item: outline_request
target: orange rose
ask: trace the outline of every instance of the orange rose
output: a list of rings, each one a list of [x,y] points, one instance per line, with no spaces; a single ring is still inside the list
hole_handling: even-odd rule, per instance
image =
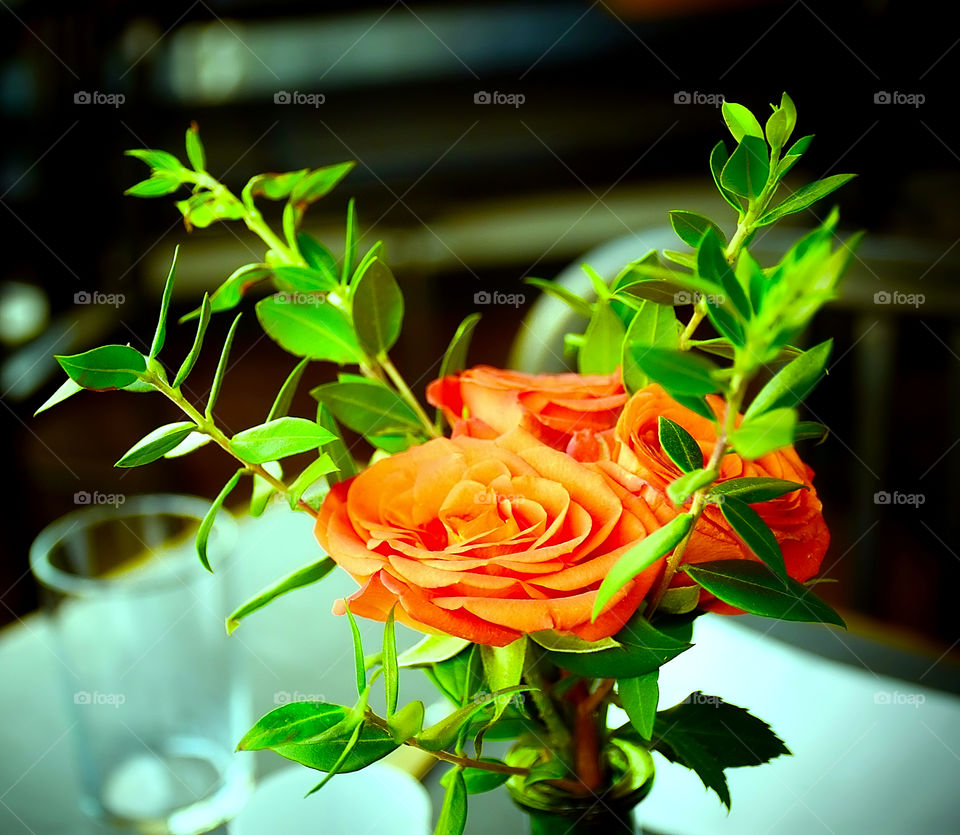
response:
[[[676,402],[655,383],[637,392],[626,405],[617,424],[615,458],[619,465],[605,465],[606,471],[626,487],[646,499],[663,525],[679,512],[665,496],[666,486],[682,473],[661,448],[658,437],[658,417],[664,416],[679,424],[698,442],[706,462],[713,451],[717,438],[715,424]],[[771,528],[783,552],[787,571],[795,580],[804,581],[818,572],[829,543],[829,533],[821,512],[821,503],[812,485],[813,471],[801,461],[793,447],[790,446],[752,461],[744,460],[739,454],[729,453],[722,458],[718,481],[741,477],[774,477],[804,484],[808,489],[795,491],[770,501],[752,506]],[[726,559],[757,559],[734,533],[717,506],[708,504],[684,553],[683,562],[694,563]],[[716,414],[721,415],[723,400],[709,395],[708,401]]]
[[[589,621],[600,582],[625,551],[659,524],[644,500],[611,485],[597,470],[543,444],[521,429],[515,429],[494,440],[461,436],[436,439],[377,462],[356,477],[336,485],[325,499],[315,528],[322,547],[362,585],[349,601],[352,613],[383,621],[395,603],[397,620],[421,630],[449,634],[482,644],[502,646],[529,632],[553,629],[593,641],[616,633],[631,616],[663,567],[660,560],[620,590],[594,624]]]
[[[498,436],[520,426],[548,445],[568,452],[580,460],[595,460],[603,455],[594,435],[613,428],[627,398],[619,373],[610,375],[548,374],[530,374],[484,366],[478,366],[434,381],[427,387],[427,401],[442,410],[452,426],[466,418],[482,421]]]

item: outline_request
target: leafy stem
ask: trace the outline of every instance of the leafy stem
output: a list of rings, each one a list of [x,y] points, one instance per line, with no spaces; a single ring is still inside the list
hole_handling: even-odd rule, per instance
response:
[[[433,422],[427,415],[417,399],[386,353],[383,353],[376,358],[377,363],[386,373],[400,394],[413,410],[422,424],[428,438],[435,438],[440,437]]]

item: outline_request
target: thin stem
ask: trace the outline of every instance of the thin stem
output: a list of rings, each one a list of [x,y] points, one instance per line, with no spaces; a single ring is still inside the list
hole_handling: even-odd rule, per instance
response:
[[[707,314],[706,305],[705,301],[701,298],[697,302],[691,318],[684,329],[679,338],[679,342],[678,346],[679,350],[688,350],[692,347],[690,342],[696,329]]]
[[[412,408],[421,422],[428,437],[433,438],[440,437],[434,425],[386,353],[382,353],[376,359],[379,365],[386,373],[402,397]]]
[[[582,705],[582,709],[588,712],[592,712],[597,709],[612,690],[617,680],[613,678],[608,678],[602,680],[595,690],[589,695]]]
[[[529,693],[539,714],[545,725],[553,748],[557,750],[568,750],[572,739],[570,733],[550,695],[551,686],[533,657],[532,642],[528,642],[528,648],[524,663],[523,678],[533,689]]]

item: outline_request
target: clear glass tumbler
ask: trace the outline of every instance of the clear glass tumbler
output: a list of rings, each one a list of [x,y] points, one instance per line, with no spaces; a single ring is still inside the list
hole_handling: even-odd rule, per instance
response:
[[[233,751],[250,723],[249,701],[235,642],[228,640],[224,627],[238,534],[235,521],[224,511],[219,514],[210,535],[208,553],[214,574],[202,570],[193,541],[210,502],[199,498],[174,495],[151,495],[126,499],[118,494],[112,505],[92,505],[69,514],[47,527],[32,544],[30,566],[43,591],[44,605],[52,621],[74,723],[73,732],[79,758],[83,811],[110,825],[150,835],[198,835],[216,828],[240,810],[252,787],[253,758]]]

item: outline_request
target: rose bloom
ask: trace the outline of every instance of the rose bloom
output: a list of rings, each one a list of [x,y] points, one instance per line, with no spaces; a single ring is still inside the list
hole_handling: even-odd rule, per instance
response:
[[[479,421],[491,430],[487,435],[494,438],[520,426],[549,446],[569,453],[579,460],[596,460],[605,457],[598,438],[605,434],[611,434],[627,398],[619,372],[610,375],[550,374],[529,374],[481,365],[434,381],[427,387],[427,401],[442,410],[452,427],[462,420]],[[475,427],[471,434],[481,437],[484,433]]]
[[[600,582],[628,548],[660,525],[646,502],[603,476],[596,465],[585,465],[547,446],[522,429],[516,427],[494,440],[466,436],[436,439],[381,460],[353,478],[335,485],[324,501],[316,525],[316,537],[330,556],[362,585],[348,602],[352,613],[383,621],[394,604],[396,620],[423,631],[444,633],[487,645],[504,646],[526,633],[553,629],[592,641],[615,634],[630,617],[662,570],[661,559],[622,587],[593,624],[589,621]],[[334,609],[344,612],[342,601]]]
[[[615,464],[601,464],[608,476],[645,499],[663,525],[679,512],[665,495],[667,485],[682,474],[659,445],[658,418],[664,416],[679,424],[696,440],[707,462],[717,440],[716,424],[674,401],[659,385],[653,384],[635,393],[623,410],[615,431]],[[792,445],[749,462],[731,451],[720,462],[718,481],[742,477],[772,477],[801,483],[807,487],[752,507],[771,528],[782,550],[788,575],[799,581],[808,579],[818,572],[829,543],[829,532],[822,515],[822,506],[812,485],[813,471],[802,462]],[[683,554],[683,563],[695,563],[727,559],[758,559],[736,536],[716,505],[707,505]],[[705,592],[701,599],[709,608],[728,612],[739,611],[713,601]],[[708,396],[708,401],[715,414],[722,417],[724,406],[721,397]],[[676,579],[683,584],[690,582],[679,573]]]

